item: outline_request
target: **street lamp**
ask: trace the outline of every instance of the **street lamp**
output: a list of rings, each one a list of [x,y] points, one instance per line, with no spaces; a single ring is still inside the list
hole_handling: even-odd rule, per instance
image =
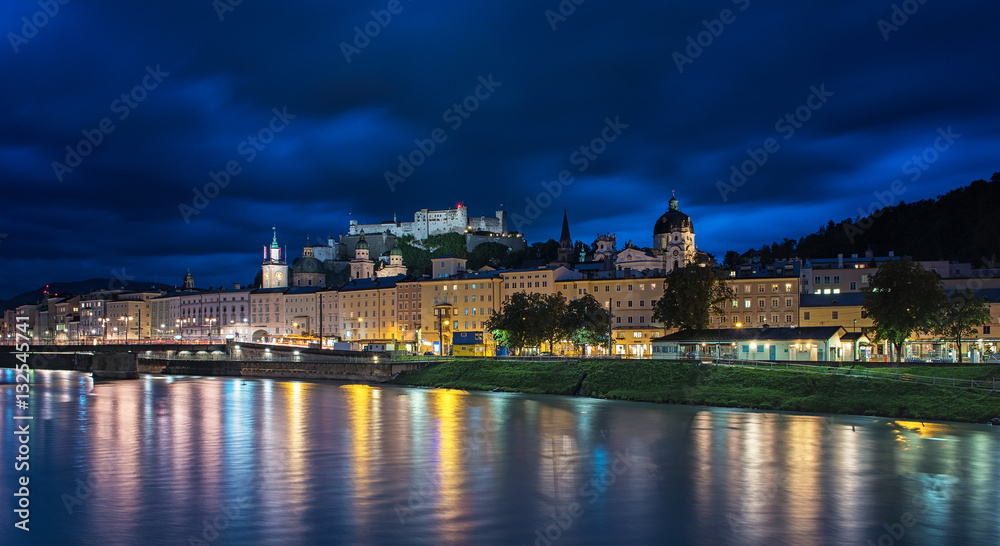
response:
[[[853,340],[852,355],[854,361],[857,361],[857,347],[859,343],[859,339],[856,335],[857,331],[857,319],[853,319],[854,327],[854,333],[855,335]]]

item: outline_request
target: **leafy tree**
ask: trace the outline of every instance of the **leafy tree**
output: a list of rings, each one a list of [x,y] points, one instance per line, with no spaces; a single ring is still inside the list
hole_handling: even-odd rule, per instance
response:
[[[559,243],[553,239],[550,238],[547,242],[536,242],[531,244],[527,251],[525,259],[529,260],[540,259],[547,261],[553,261],[557,258]]]
[[[462,258],[467,258],[468,254],[466,238],[464,234],[456,233],[447,233],[443,234],[429,236],[424,242],[424,247],[430,250],[432,258],[447,255],[453,255]]]
[[[932,330],[935,334],[955,341],[958,348],[958,364],[962,363],[963,354],[961,348],[962,337],[967,338],[978,334],[977,326],[992,323],[992,318],[988,305],[970,289],[959,291],[947,297],[931,324]]]
[[[557,341],[566,337],[562,317],[567,311],[567,304],[561,293],[550,295],[534,293],[516,292],[498,313],[493,315],[486,323],[486,328],[494,333],[494,338],[506,339],[512,348],[537,347],[547,341],[551,346]]]
[[[610,326],[609,313],[597,299],[590,293],[583,297],[568,303],[567,311],[563,318],[563,330],[568,333],[571,340],[578,345],[602,345],[606,343],[610,334],[609,330]]]
[[[653,320],[661,323],[668,328],[691,329],[702,329],[710,326],[712,313],[718,314],[724,312],[724,304],[735,296],[734,292],[714,270],[704,267],[691,265],[675,269],[666,278],[663,297],[656,301],[653,308]]]
[[[511,252],[510,248],[502,244],[494,242],[486,242],[478,245],[468,254],[467,270],[477,270],[487,265],[494,268],[499,268],[504,267]]]
[[[723,264],[726,268],[735,269],[739,267],[741,263],[740,254],[733,250],[728,250],[725,255],[724,259]]]
[[[919,264],[904,260],[892,260],[883,264],[872,277],[868,286],[862,289],[864,296],[863,306],[872,320],[875,334],[874,341],[888,340],[893,346],[896,354],[896,362],[901,360],[903,342],[916,330],[929,331],[933,317],[944,303],[944,291],[939,277],[934,273],[924,270]]]

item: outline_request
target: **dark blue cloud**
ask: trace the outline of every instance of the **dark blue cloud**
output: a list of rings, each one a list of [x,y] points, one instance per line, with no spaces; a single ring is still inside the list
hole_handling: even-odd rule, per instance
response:
[[[894,2],[824,2],[793,5],[771,0],[665,3],[586,0],[553,29],[545,11],[558,11],[559,1],[475,3],[401,0],[399,13],[347,61],[342,49],[389,1],[242,3],[219,19],[212,3],[68,2],[15,51],[9,40],[40,9],[36,0],[11,0],[0,7],[0,28],[8,38],[0,52],[0,158],[0,234],[2,294],[13,294],[48,280],[110,275],[123,266],[145,278],[173,282],[190,266],[202,286],[251,281],[273,224],[294,256],[309,234],[315,239],[345,232],[348,220],[377,221],[463,202],[473,215],[491,215],[498,207],[517,214],[566,168],[575,178],[525,230],[530,241],[558,236],[562,205],[568,206],[573,234],[588,243],[597,232],[616,231],[620,240],[650,245],[653,225],[674,189],[696,224],[699,246],[716,255],[810,232],[829,220],[854,216],[897,179],[904,180],[908,201],[934,196],[997,171],[998,116],[993,5],[981,1],[926,2],[886,39],[877,22],[891,17]],[[448,137],[393,193],[382,176],[437,127]],[[60,182],[51,168],[107,117],[115,129]],[[781,145],[737,191],[723,198],[717,185],[771,137]],[[220,193],[186,223],[179,210],[234,160],[241,170]],[[447,113],[489,75],[502,84],[455,129]],[[823,86],[834,94],[789,136],[774,124],[806,103],[812,86]],[[948,127],[961,136],[914,180],[906,165]],[[573,153],[599,137],[608,117],[629,126],[581,171]],[[156,66],[169,74],[121,119],[120,101]],[[267,143],[253,149],[249,139],[267,135],[276,108],[294,115]],[[675,53],[688,54],[689,38],[708,43],[705,20],[719,34],[678,70]],[[735,20],[720,27],[714,22],[728,8]]]

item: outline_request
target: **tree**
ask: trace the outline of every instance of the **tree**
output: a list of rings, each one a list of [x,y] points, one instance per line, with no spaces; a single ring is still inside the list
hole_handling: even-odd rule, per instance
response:
[[[733,250],[727,250],[724,259],[723,264],[726,268],[733,269],[737,269],[740,265],[741,262],[739,253]]]
[[[896,354],[896,361],[901,361],[903,342],[916,330],[928,331],[934,316],[941,307],[944,300],[944,291],[939,277],[934,273],[924,270],[919,264],[904,260],[890,260],[882,265],[877,273],[873,275],[868,286],[862,289],[864,296],[863,306],[873,323],[874,341],[888,340],[893,346]]]
[[[609,313],[591,293],[580,298],[569,302],[566,313],[563,317],[563,329],[574,343],[578,345],[602,345],[607,342],[610,334],[610,329]]]
[[[467,269],[471,271],[477,270],[485,266],[490,266],[494,268],[500,268],[504,266],[512,249],[502,244],[494,242],[484,242],[473,248],[468,257]]]
[[[561,293],[546,295],[535,293],[516,292],[512,295],[510,300],[504,304],[499,313],[494,314],[486,323],[486,329],[494,333],[494,339],[505,339],[512,348],[538,347],[544,342],[549,342],[550,347],[557,341],[566,337],[565,324],[562,317],[567,313],[567,304]]]
[[[958,291],[948,296],[932,322],[932,330],[935,334],[957,342],[958,363],[961,364],[963,356],[961,345],[962,339],[978,334],[977,326],[992,323],[992,318],[988,305],[970,289]]]
[[[702,329],[710,326],[712,313],[724,313],[724,304],[735,296],[734,292],[714,270],[700,266],[691,265],[675,269],[666,277],[663,297],[656,301],[653,308],[653,320],[669,328],[690,329]]]
[[[436,257],[448,255],[453,255],[462,258],[468,258],[466,235],[459,233],[445,233],[443,234],[429,236],[424,242],[425,248],[429,249],[432,257]]]

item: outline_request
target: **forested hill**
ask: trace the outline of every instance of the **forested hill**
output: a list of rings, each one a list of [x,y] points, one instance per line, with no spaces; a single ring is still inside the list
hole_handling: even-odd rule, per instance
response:
[[[856,253],[862,255],[870,248],[876,256],[885,256],[890,251],[919,260],[946,259],[972,263],[975,268],[994,261],[1000,252],[1000,172],[993,174],[990,181],[978,180],[933,199],[905,203],[905,193],[898,195],[904,199],[894,206],[884,207],[877,200],[876,191],[867,195],[873,203],[865,203],[857,216],[837,222],[831,221],[817,231],[798,240],[787,239],[738,255],[734,250],[726,254],[727,266],[756,257],[764,263],[790,258],[830,258],[842,253],[846,256]]]

